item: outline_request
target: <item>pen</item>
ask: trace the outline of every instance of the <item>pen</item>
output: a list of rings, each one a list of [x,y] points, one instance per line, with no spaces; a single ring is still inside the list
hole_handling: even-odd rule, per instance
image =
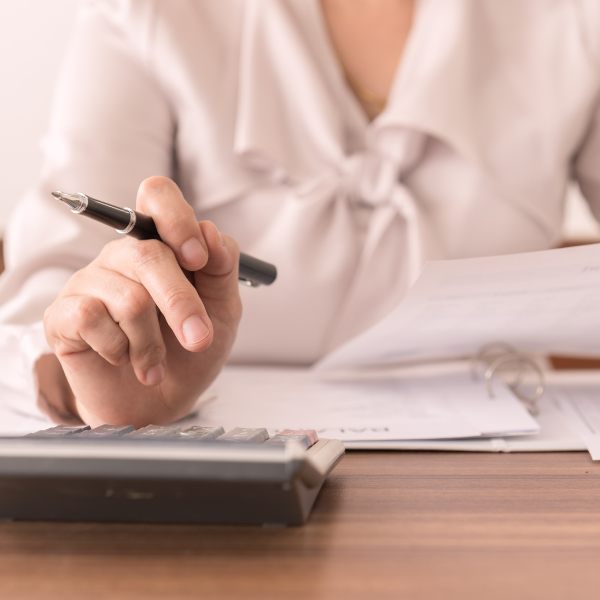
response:
[[[139,240],[150,239],[161,240],[154,222],[151,217],[135,211],[127,207],[123,208],[108,204],[81,193],[71,194],[56,191],[52,193],[53,197],[68,205],[73,213],[80,214],[116,229],[118,233],[131,236]],[[249,286],[269,285],[275,281],[277,274],[276,266],[240,252],[239,265],[239,281]]]

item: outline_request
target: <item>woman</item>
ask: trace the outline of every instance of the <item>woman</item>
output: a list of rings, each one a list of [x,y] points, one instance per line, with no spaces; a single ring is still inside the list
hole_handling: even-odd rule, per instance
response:
[[[309,364],[378,320],[400,300],[426,260],[546,249],[559,242],[565,186],[574,175],[595,212],[600,210],[598,99],[600,76],[600,5],[593,0],[352,0],[112,0],[86,1],[59,87],[49,132],[44,142],[46,160],[41,181],[16,210],[6,235],[7,270],[0,288],[3,355],[12,372],[4,375],[12,396],[5,396],[18,410],[34,412],[34,400],[56,421],[131,423],[166,422],[182,416],[212,380],[229,354],[237,362]],[[69,214],[48,195],[51,190],[82,191],[108,202],[129,206],[140,182],[153,175],[139,189],[137,207],[153,216],[169,248],[124,240],[99,225]],[[235,277],[236,247],[234,237],[245,251],[278,265],[280,276],[273,288],[241,290],[245,316],[233,345],[240,310]],[[197,275],[187,288],[175,262]],[[188,344],[183,323],[198,317]],[[221,237],[211,223],[196,224],[200,216],[232,236]],[[41,321],[46,309],[45,340]]]

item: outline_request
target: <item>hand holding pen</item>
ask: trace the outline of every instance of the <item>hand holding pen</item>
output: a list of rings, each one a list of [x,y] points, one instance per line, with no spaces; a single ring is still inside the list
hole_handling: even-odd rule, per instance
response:
[[[70,207],[73,213],[80,214],[114,228],[117,232],[140,240],[155,239],[162,241],[152,217],[135,211],[127,207],[123,208],[100,201],[81,193],[71,194],[55,191],[51,195]],[[241,282],[252,287],[271,284],[276,280],[277,273],[276,266],[240,252],[238,280]]]
[[[72,277],[46,312],[44,322],[47,339],[62,367],[72,395],[70,410],[76,411],[86,423],[136,424],[165,423],[185,415],[219,372],[231,349],[241,314],[238,281],[239,252],[235,240],[223,234],[210,222],[198,222],[177,186],[170,179],[155,177],[143,182],[138,193],[137,209],[152,218],[161,239],[138,240],[128,237],[109,243],[95,260]]]

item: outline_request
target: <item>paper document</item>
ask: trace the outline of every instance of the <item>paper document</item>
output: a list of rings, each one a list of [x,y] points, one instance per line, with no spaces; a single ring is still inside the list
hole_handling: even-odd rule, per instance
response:
[[[475,382],[465,373],[436,378],[394,379],[325,382],[316,380],[309,369],[281,369],[246,367],[226,367],[211,389],[218,399],[200,407],[197,420],[204,425],[222,425],[226,427],[266,427],[271,434],[282,429],[315,429],[321,437],[333,437],[343,441],[444,439],[489,436],[505,436],[537,433],[540,427],[509,390],[498,384],[495,399],[490,398],[481,382]]]
[[[346,447],[350,449],[381,450],[428,450],[451,451],[492,452],[536,452],[559,451],[584,451],[588,448],[582,438],[571,424],[556,395],[557,390],[549,387],[538,404],[539,412],[535,418],[541,428],[539,434],[508,437],[497,437],[474,439],[406,441],[385,440],[366,442],[345,442]]]
[[[581,438],[585,444],[593,460],[600,460],[600,387],[569,387],[556,389],[553,393],[559,402],[568,422]]]
[[[438,360],[450,357],[474,355],[482,346],[491,342],[508,342],[523,351],[578,355],[600,355],[600,244],[523,254],[436,262],[428,263],[417,281],[400,304],[380,322],[324,359],[317,368],[324,370],[379,364]]]

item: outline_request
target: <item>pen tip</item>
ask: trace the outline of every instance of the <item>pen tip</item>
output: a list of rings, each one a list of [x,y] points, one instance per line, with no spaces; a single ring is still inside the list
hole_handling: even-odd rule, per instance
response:
[[[78,213],[83,212],[87,208],[88,204],[88,197],[85,195],[80,193],[74,194],[65,193],[61,191],[53,191],[51,193],[54,198],[61,201],[70,207],[72,211]]]

